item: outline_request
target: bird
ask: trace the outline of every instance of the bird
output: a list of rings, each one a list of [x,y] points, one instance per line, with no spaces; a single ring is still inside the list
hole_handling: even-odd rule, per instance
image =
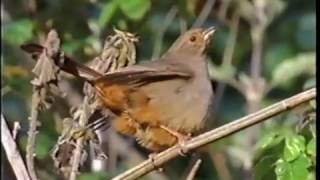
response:
[[[215,30],[214,26],[207,28],[197,28],[191,29],[182,34],[160,58],[150,61],[121,68],[111,73],[103,74],[77,62],[70,57],[58,55],[53,58],[57,66],[64,71],[82,79],[93,86],[104,107],[110,110],[116,116],[112,120],[112,126],[121,134],[135,138],[140,145],[152,152],[159,152],[177,144],[182,146],[189,139],[203,130],[207,121],[211,116],[214,94],[209,76],[206,59],[207,59],[206,53]],[[42,46],[37,44],[23,44],[21,48],[35,57],[44,50]]]

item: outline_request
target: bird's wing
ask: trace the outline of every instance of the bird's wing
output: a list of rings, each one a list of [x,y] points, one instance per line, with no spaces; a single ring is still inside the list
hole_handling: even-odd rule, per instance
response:
[[[119,85],[129,85],[133,86],[147,84],[151,82],[164,80],[171,79],[188,79],[192,77],[192,72],[182,66],[177,66],[173,63],[161,63],[162,59],[157,61],[153,61],[140,65],[134,65],[120,70],[120,71],[107,74],[102,77],[97,79],[94,83],[102,83],[106,85],[110,85],[114,84]]]

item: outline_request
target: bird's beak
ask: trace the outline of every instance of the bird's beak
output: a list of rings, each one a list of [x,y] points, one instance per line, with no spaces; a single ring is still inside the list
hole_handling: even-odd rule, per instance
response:
[[[210,41],[211,38],[215,31],[215,26],[214,28],[213,26],[203,31],[203,36],[205,40],[206,41],[208,41],[206,42]]]

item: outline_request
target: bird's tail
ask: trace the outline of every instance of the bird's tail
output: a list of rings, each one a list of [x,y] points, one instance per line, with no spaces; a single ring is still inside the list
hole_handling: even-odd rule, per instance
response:
[[[93,80],[97,79],[102,76],[102,74],[82,64],[81,64],[69,57],[64,55],[61,55],[61,51],[52,57],[52,58],[57,66],[62,70],[66,72],[82,79],[88,82],[92,82]],[[37,44],[29,43],[31,44],[27,44],[21,45],[21,49],[30,54],[31,54],[32,58],[32,59],[37,60],[42,53],[45,49],[44,47],[38,44]]]

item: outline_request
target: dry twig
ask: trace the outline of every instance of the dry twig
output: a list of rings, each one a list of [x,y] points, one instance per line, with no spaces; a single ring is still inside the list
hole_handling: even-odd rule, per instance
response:
[[[114,29],[116,35],[109,36],[105,42],[103,50],[100,55],[93,60],[90,64],[90,67],[99,72],[104,74],[112,72],[118,69],[136,63],[136,51],[134,43],[138,40],[136,36],[130,33],[124,32]],[[79,122],[80,127],[84,127],[88,124],[88,120],[91,115],[96,111],[101,110],[102,106],[100,101],[98,99],[94,89],[87,82],[84,86],[84,92],[85,96],[81,107],[78,108],[78,112],[80,117]],[[72,162],[71,167],[71,171],[69,176],[69,180],[75,180],[77,176],[80,165],[83,160],[83,147],[85,142],[84,137],[79,137],[77,140],[75,149],[73,152]]]
[[[222,126],[202,134],[193,138],[185,143],[184,150],[190,151],[205,145],[211,143],[220,139],[264,121],[272,117],[289,110],[313,99],[315,99],[316,95],[316,89],[312,88],[303,92],[274,104],[254,113],[248,115],[244,117]],[[136,166],[113,178],[113,180],[129,180],[136,179],[148,173],[172,159],[178,156],[181,152],[181,148],[178,146],[174,146],[156,155],[152,159],[149,159]]]
[[[193,180],[196,174],[196,173],[198,170],[202,161],[201,159],[198,159],[193,166],[188,175],[186,179],[187,180]]]
[[[160,29],[158,33],[158,35],[156,39],[155,44],[153,48],[152,58],[150,59],[155,59],[159,57],[160,55],[163,41],[163,37],[167,29],[174,19],[178,11],[177,6],[176,8],[175,6],[171,8],[167,14],[164,20],[164,22]]]
[[[19,152],[16,144],[13,137],[12,136],[5,120],[2,114],[1,115],[1,141],[7,156],[7,158],[12,167],[13,170],[16,176],[17,180],[30,180],[28,173],[20,153]]]
[[[27,166],[30,176],[32,180],[37,180],[34,163],[35,149],[34,151],[36,141],[37,127],[40,123],[38,120],[38,116],[39,112],[45,108],[49,108],[51,104],[52,100],[50,93],[56,93],[58,89],[57,86],[59,70],[52,59],[52,57],[56,55],[59,50],[60,46],[60,41],[56,32],[53,30],[49,32],[45,45],[45,49],[39,57],[36,64],[33,69],[33,73],[35,74],[35,78],[31,82],[34,87],[32,98],[31,112],[28,135],[28,140],[26,150],[26,158]]]

